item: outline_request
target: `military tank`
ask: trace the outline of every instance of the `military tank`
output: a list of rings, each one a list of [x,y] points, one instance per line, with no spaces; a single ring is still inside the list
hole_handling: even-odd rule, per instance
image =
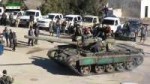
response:
[[[129,70],[129,71],[137,67],[143,63],[143,56],[144,54],[142,49],[139,49],[129,45],[125,44],[121,44],[121,43],[114,45],[112,49],[107,50],[106,44],[103,45],[101,50],[99,52],[95,52],[91,51],[91,47],[95,41],[98,42],[98,41],[92,38],[93,39],[88,39],[85,41],[87,45],[81,46],[80,47],[78,42],[74,42],[68,41],[62,39],[56,38],[51,38],[35,37],[25,36],[25,38],[29,38],[43,40],[51,42],[55,42],[64,43],[66,44],[56,46],[55,48],[49,50],[47,54],[47,55],[50,59],[55,61],[56,63],[65,65],[67,66],[76,73],[82,76],[96,74],[109,73],[116,72],[120,72]]]

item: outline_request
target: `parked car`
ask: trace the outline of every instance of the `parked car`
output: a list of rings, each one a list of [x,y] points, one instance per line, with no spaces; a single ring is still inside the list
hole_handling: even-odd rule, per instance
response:
[[[97,24],[101,23],[99,21],[99,17],[97,16],[89,15],[85,15],[84,17],[83,15],[83,19],[82,26],[85,27],[93,27],[94,23]]]
[[[121,29],[121,27],[117,29],[116,34],[115,32],[115,36],[117,39],[126,40],[136,41],[136,37],[137,38],[140,31],[141,21],[136,19],[131,19],[133,20],[129,20],[126,22],[125,23]]]
[[[20,22],[20,24],[24,25],[28,25],[29,23],[30,17],[31,15],[34,16],[34,23],[36,24],[39,19],[42,18],[42,15],[40,10],[28,10],[24,12],[26,13],[22,16],[20,18],[19,16]]]
[[[50,13],[46,16],[43,17],[45,18],[40,19],[37,23],[37,25],[41,28],[48,28],[49,26],[50,21],[52,21],[56,22],[58,18],[62,21],[63,17],[64,16],[60,13]]]
[[[110,26],[111,29],[113,33],[115,33],[119,26],[120,28],[121,24],[121,23],[119,18],[115,17],[107,17],[103,19],[102,22],[102,26]]]
[[[82,16],[80,15],[67,15],[66,14],[65,19],[68,20],[71,26],[74,26],[75,22],[78,22],[76,23],[82,25]]]

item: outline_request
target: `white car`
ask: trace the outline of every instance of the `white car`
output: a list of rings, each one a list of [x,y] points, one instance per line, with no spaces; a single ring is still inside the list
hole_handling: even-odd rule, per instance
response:
[[[77,22],[77,24],[83,25],[82,24],[82,19],[81,15],[66,15],[65,18],[68,22],[69,20],[69,24],[70,22],[71,26],[74,26],[74,23]]]
[[[63,19],[63,15],[60,13],[50,13],[46,16],[45,16],[37,22],[37,25],[41,28],[48,28],[49,26],[50,21],[52,21],[56,22],[59,17],[61,21]]]
[[[107,17],[102,20],[102,25],[105,26],[110,26],[110,27],[114,34],[119,26],[120,28],[121,26],[120,19],[116,17]]]

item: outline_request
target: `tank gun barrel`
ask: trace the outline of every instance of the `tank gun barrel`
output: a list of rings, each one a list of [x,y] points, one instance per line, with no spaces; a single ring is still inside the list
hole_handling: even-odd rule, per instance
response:
[[[64,39],[51,37],[38,37],[25,35],[24,38],[27,38],[40,40],[47,41],[53,43],[54,42],[63,43],[76,45],[78,43],[74,42]]]

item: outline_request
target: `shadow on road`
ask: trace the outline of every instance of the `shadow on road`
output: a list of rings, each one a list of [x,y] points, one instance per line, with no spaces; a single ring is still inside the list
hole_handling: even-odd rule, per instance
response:
[[[28,65],[32,65],[32,63],[16,63],[14,64],[0,64],[0,66],[17,66]]]
[[[17,42],[17,47],[27,47],[27,42],[19,40]]]
[[[62,75],[75,75],[75,73],[68,68],[64,66],[60,65],[59,65],[55,63],[51,60],[49,59],[36,56],[33,57],[29,59],[33,59],[32,63],[43,68],[44,69],[45,69],[49,72],[53,74]]]
[[[148,44],[138,44],[140,45],[148,47],[150,47],[150,45]]]
[[[12,51],[12,48],[6,48],[5,46],[4,50],[8,51]]]

